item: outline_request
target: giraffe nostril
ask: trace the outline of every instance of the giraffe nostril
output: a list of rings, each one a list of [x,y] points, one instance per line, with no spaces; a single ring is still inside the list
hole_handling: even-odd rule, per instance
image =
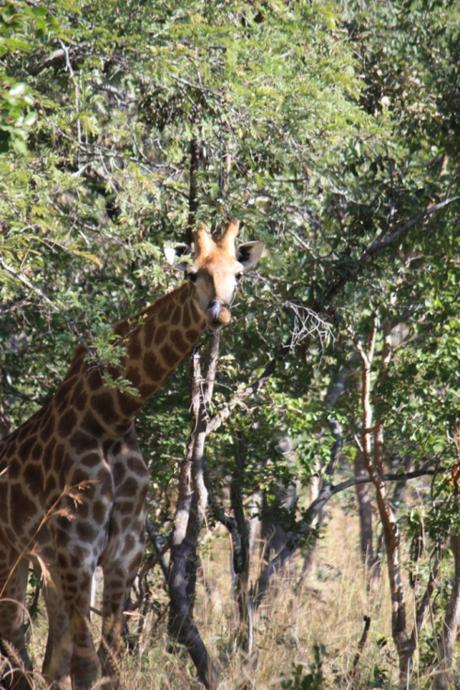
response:
[[[222,305],[216,298],[209,303],[208,308],[208,313],[211,318],[213,321],[217,321],[219,317],[222,307]]]

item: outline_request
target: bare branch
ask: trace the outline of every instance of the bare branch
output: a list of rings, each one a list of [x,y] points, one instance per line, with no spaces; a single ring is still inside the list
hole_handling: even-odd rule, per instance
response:
[[[374,239],[362,253],[355,265],[342,275],[328,288],[323,297],[321,306],[328,305],[336,294],[352,279],[361,274],[370,262],[376,257],[385,252],[385,250],[401,241],[415,226],[424,226],[431,220],[432,216],[453,203],[460,200],[460,196],[449,197],[436,204],[432,204],[405,223],[397,226],[392,232],[382,234]]]
[[[294,323],[289,344],[290,349],[293,350],[302,343],[309,338],[314,335],[318,337],[323,349],[333,337],[333,332],[330,323],[321,318],[317,312],[306,306],[287,300],[282,303],[283,308],[293,313],[294,317]]]

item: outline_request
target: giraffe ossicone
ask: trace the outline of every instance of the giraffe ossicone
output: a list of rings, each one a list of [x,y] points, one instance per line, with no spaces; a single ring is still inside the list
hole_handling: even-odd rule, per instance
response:
[[[196,232],[193,260],[186,267],[188,281],[147,307],[141,314],[113,326],[124,352],[118,365],[105,369],[89,360],[87,350],[77,347],[69,371],[51,400],[25,423],[0,442],[0,657],[0,675],[0,686],[17,690],[31,689],[31,663],[26,650],[23,621],[29,562],[37,563],[46,571],[45,596],[48,619],[48,637],[42,673],[54,690],[90,690],[102,670],[105,690],[119,688],[116,660],[120,649],[124,604],[141,559],[144,543],[145,503],[149,475],[137,443],[133,420],[138,410],[189,353],[204,330],[228,324],[231,318],[231,304],[239,276],[256,264],[263,252],[263,242],[250,242],[236,247],[239,222],[231,219],[221,237],[215,241],[202,225]],[[96,652],[89,624],[92,574],[98,564],[102,566],[104,577],[101,644]],[[122,378],[129,383],[128,387],[108,385],[106,374],[112,379]]]

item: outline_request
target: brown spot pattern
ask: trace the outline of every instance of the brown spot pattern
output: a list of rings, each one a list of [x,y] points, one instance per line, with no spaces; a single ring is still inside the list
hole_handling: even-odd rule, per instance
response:
[[[126,470],[125,466],[123,462],[118,462],[114,465],[113,470],[113,477],[116,485],[119,485],[125,476],[126,472]]]
[[[128,354],[130,358],[135,360],[139,358],[142,350],[138,332],[137,332],[131,336],[129,341],[128,348]]]
[[[42,458],[43,448],[42,444],[38,441],[34,446],[32,450],[32,459],[36,461],[40,460]]]
[[[54,403],[58,410],[67,403],[68,395],[74,385],[76,381],[76,376],[72,376],[62,383],[59,389],[54,397]]]
[[[139,371],[136,367],[132,366],[128,369],[127,373],[127,377],[132,384],[136,387],[140,386],[141,380],[141,376]]]
[[[144,476],[146,474],[147,470],[146,466],[144,462],[141,457],[133,456],[128,457],[127,465],[129,469],[133,472],[138,475]]]
[[[99,454],[95,452],[84,455],[80,460],[80,462],[84,465],[89,468],[94,467],[99,464],[101,460]]]
[[[165,303],[159,312],[158,317],[159,321],[162,323],[169,321],[172,307],[169,303]]]
[[[26,440],[22,443],[19,449],[18,454],[23,460],[27,460],[32,449],[33,444],[34,445],[36,439],[33,435],[33,437]]]
[[[100,501],[96,501],[92,507],[93,517],[96,522],[100,524],[104,521],[106,514],[107,510],[104,503]]]
[[[17,530],[33,515],[37,512],[37,506],[24,492],[20,484],[15,483],[11,487],[10,493],[11,507],[11,520],[13,528]]]
[[[129,321],[124,320],[116,324],[113,328],[114,333],[121,336],[126,336],[130,329]]]
[[[84,433],[83,431],[77,430],[72,435],[69,440],[70,443],[77,453],[81,453],[89,450],[94,448],[94,438],[88,434]]]
[[[158,358],[155,354],[151,352],[147,352],[144,357],[143,362],[144,369],[146,374],[150,380],[157,381],[161,379],[165,372],[164,368],[160,364]]]
[[[153,394],[158,387],[158,384],[154,383],[150,384],[142,384],[139,389],[140,394],[142,398],[142,399],[146,399]]]
[[[117,490],[117,497],[119,496],[123,497],[127,496],[135,496],[137,491],[137,483],[135,479],[129,476],[124,482]]]
[[[76,530],[78,535],[82,540],[90,542],[93,540],[96,534],[94,527],[88,522],[78,521],[77,523]]]
[[[69,408],[62,416],[58,423],[58,432],[60,436],[65,438],[70,435],[74,428],[76,424],[77,420],[76,414],[72,408]]]
[[[189,301],[189,308],[190,316],[192,323],[197,322],[200,318],[199,312],[198,311],[193,301]]]
[[[172,313],[171,318],[171,322],[174,326],[180,323],[182,316],[182,309],[180,305],[176,305],[173,312]]]
[[[159,327],[158,328],[155,333],[154,342],[155,345],[158,345],[162,343],[166,337],[168,328],[164,325],[163,325]]]
[[[97,390],[102,387],[102,378],[100,373],[97,368],[93,367],[88,374],[88,384],[91,390]]]
[[[22,466],[20,462],[16,459],[15,459],[9,464],[8,471],[8,477],[13,480],[17,478],[20,475]]]
[[[42,441],[47,442],[53,429],[54,423],[54,418],[52,413],[50,409],[48,408],[46,416],[44,418],[43,426],[41,432],[41,437]]]
[[[57,482],[55,477],[53,474],[49,474],[45,485],[45,492],[48,498],[49,501],[57,488]]]
[[[86,404],[87,398],[87,394],[81,379],[76,385],[72,393],[71,400],[72,405],[79,411],[83,410]]]
[[[113,397],[107,391],[93,396],[91,400],[91,406],[106,424],[110,425],[118,420],[119,416],[115,409]]]
[[[171,340],[174,346],[180,351],[184,353],[190,349],[190,343],[185,340],[181,331],[176,328],[171,334]]]
[[[43,476],[41,467],[34,464],[29,464],[25,469],[23,475],[26,483],[34,494],[38,493],[41,490],[43,481]]]
[[[190,342],[191,343],[195,342],[199,335],[199,331],[195,329],[188,329],[186,332],[186,336],[187,338]]]
[[[189,311],[186,307],[184,307],[183,314],[182,324],[184,328],[189,328],[191,324],[191,320],[190,316]]]
[[[161,355],[163,359],[170,368],[173,368],[178,362],[181,357],[181,355],[176,352],[173,347],[166,344],[160,350]]]
[[[85,416],[82,422],[82,426],[87,432],[95,437],[99,437],[103,434],[104,430],[100,423],[97,420],[92,412],[88,412]]]
[[[117,396],[118,400],[118,404],[121,411],[123,415],[130,417],[140,408],[140,403],[132,396],[126,393],[122,393],[118,392]]]
[[[146,347],[149,347],[151,343],[154,336],[156,324],[154,318],[150,318],[145,322],[144,327],[144,343]]]

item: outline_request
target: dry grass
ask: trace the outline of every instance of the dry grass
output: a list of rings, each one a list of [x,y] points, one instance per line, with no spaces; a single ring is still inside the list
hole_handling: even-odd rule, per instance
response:
[[[275,592],[269,594],[257,614],[255,635],[257,651],[249,658],[237,649],[235,641],[236,614],[231,592],[229,572],[229,544],[226,536],[210,539],[204,548],[202,577],[199,584],[196,611],[197,621],[211,655],[220,664],[226,690],[267,690],[286,687],[292,690],[315,687],[353,689],[377,687],[397,688],[397,661],[391,638],[389,593],[384,576],[373,591],[369,592],[366,575],[360,564],[358,549],[357,519],[336,507],[331,512],[328,528],[318,546],[313,570],[296,595],[290,585],[296,583],[301,565],[300,560],[287,578],[279,581]],[[168,651],[165,616],[154,616],[146,627],[147,632],[141,642],[141,654],[125,655],[122,661],[122,690],[197,690],[201,687],[186,653],[178,655]],[[318,646],[322,663],[323,681],[321,685],[293,684],[294,667],[303,666],[302,675],[309,673],[314,660],[314,646]],[[362,632],[364,615],[371,616],[371,627],[359,664],[359,674],[351,681],[351,670]],[[46,631],[45,620],[35,622],[31,643],[35,660],[41,657]],[[429,678],[415,676],[413,690],[421,690],[430,686]],[[166,607],[165,594],[160,605]]]

